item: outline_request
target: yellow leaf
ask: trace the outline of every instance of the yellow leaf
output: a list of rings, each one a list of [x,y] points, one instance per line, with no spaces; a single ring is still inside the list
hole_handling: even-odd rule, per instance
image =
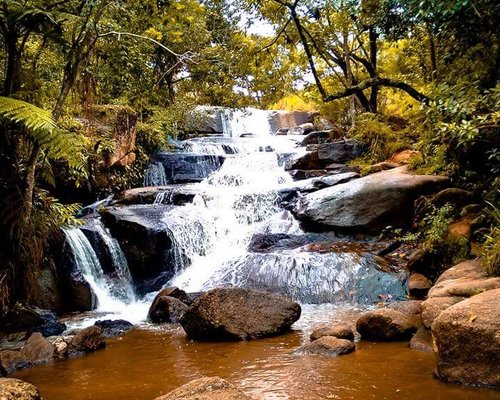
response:
[[[468,321],[470,322],[468,323],[470,323],[474,322],[477,318],[477,315],[475,314],[471,314]]]

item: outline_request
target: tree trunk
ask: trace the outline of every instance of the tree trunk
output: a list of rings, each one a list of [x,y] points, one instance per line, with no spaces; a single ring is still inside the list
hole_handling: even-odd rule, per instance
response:
[[[431,29],[429,27],[428,33],[429,31],[429,45],[431,68],[431,75],[430,77],[431,81],[437,81],[438,76],[437,75],[437,62],[436,49],[435,38],[433,33]]]
[[[370,62],[372,66],[372,71],[370,74],[371,79],[377,77],[377,39],[378,35],[376,32],[374,27],[370,27],[369,30],[370,57]],[[378,96],[379,86],[375,85],[371,87],[370,100],[370,111],[376,114],[378,110]]]
[[[5,36],[5,45],[7,49],[7,63],[4,81],[3,90],[3,96],[9,96],[18,90],[20,85],[20,81],[19,77],[20,71],[20,55],[17,46],[18,37],[14,34],[9,34]]]
[[[38,144],[34,143],[31,153],[26,166],[25,182],[25,186],[23,194],[23,216],[22,220],[23,226],[27,225],[31,216],[31,212],[33,207],[33,198],[34,190],[36,182],[36,175],[35,177],[37,160],[41,150]]]

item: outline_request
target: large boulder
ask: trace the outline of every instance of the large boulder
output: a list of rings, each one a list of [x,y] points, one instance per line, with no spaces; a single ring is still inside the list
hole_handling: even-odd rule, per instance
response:
[[[57,316],[54,312],[37,308],[32,306],[24,305],[18,303],[12,308],[2,320],[2,330],[9,332],[19,332],[23,331],[32,332],[39,332],[45,336],[51,336],[60,334],[66,329],[66,325],[58,321]]]
[[[310,123],[312,120],[312,114],[308,112],[296,111],[270,111],[268,118],[271,132],[275,132],[281,129],[287,129],[307,123]]]
[[[410,275],[408,283],[409,292],[412,297],[418,298],[422,298],[426,296],[429,290],[432,286],[432,284],[428,278],[423,275],[418,273],[413,273],[415,274]]]
[[[414,201],[418,196],[438,189],[449,181],[447,177],[423,175],[414,175],[406,173],[405,166],[391,170],[377,173],[342,184],[327,188],[308,194],[301,198],[295,209],[297,217],[308,225],[333,228],[378,230],[387,226],[408,226],[412,220],[414,209]]]
[[[81,353],[86,353],[95,351],[106,347],[106,339],[104,335],[103,329],[94,325],[83,329],[76,334],[71,341],[69,345],[68,352],[69,355],[75,355]]]
[[[20,351],[20,355],[27,365],[35,365],[48,362],[54,359],[56,352],[56,348],[52,343],[37,332],[32,334],[28,339]]]
[[[198,297],[184,314],[180,322],[189,337],[200,340],[245,340],[281,334],[289,329],[294,322],[298,320],[301,314],[301,308],[299,304],[287,298],[270,293],[238,288],[220,288],[211,290]]]
[[[413,335],[418,329],[418,318],[396,310],[384,308],[368,312],[361,316],[356,323],[356,329],[364,340],[386,341],[393,341],[410,340]]]
[[[432,332],[437,349],[437,375],[441,380],[468,385],[479,385],[500,387],[500,289],[487,291],[460,302],[443,311],[432,323]]]
[[[205,377],[199,379],[193,380],[163,396],[158,397],[154,400],[250,400],[252,399],[228,382],[218,377]]]
[[[354,351],[356,347],[354,343],[350,340],[337,338],[332,336],[324,336],[320,338],[299,348],[295,352],[299,354],[312,355],[338,356],[350,353]]]
[[[306,153],[294,157],[286,162],[286,170],[304,169],[306,170],[313,169],[322,169],[333,163],[344,163],[360,155],[361,154],[361,150],[358,144],[352,140],[344,140],[336,142],[313,145],[309,145]]]
[[[430,329],[433,322],[443,311],[455,304],[465,299],[464,297],[450,296],[446,297],[433,297],[426,300],[421,303],[421,313],[422,321],[424,325],[427,329]]]
[[[434,286],[430,289],[428,294],[429,298],[434,297],[448,297],[452,296],[461,297],[469,297],[488,290],[500,288],[500,277],[491,277],[487,276],[486,270],[479,260],[468,260],[454,266],[443,273],[437,280]]]
[[[0,378],[0,400],[43,400],[38,390],[35,386],[31,384],[18,379],[8,378]]]

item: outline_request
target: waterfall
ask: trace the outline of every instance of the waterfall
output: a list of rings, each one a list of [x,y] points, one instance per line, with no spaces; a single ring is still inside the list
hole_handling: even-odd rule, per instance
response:
[[[164,186],[168,184],[165,169],[162,163],[158,162],[152,162],[149,166],[145,173],[144,180],[144,186]]]
[[[136,297],[134,291],[132,279],[126,258],[117,240],[111,236],[107,229],[98,221],[94,226],[95,231],[109,253],[113,270],[112,274],[105,277],[108,281],[112,281],[109,285],[111,294],[116,298],[125,303],[131,303],[135,301]]]
[[[102,268],[96,253],[84,233],[78,228],[65,228],[63,231],[66,238],[66,242],[69,246],[75,259],[76,267],[90,286],[97,298],[97,311],[118,311],[123,308],[123,303],[119,300],[113,297],[109,283],[106,279]]]
[[[224,136],[229,137],[236,138],[242,135],[249,134],[259,136],[269,136],[271,128],[269,121],[270,112],[266,110],[262,110],[253,108],[246,108],[244,109],[224,109],[221,115]]]

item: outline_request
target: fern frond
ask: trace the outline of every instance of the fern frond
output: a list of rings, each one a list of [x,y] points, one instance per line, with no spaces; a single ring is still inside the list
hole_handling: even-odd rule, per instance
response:
[[[81,166],[83,161],[81,152],[82,148],[76,135],[62,130],[53,119],[50,112],[34,105],[14,98],[0,96],[0,117],[7,121],[21,125],[25,128],[25,132],[34,141],[40,145],[50,159],[66,161],[71,168],[77,168]]]

